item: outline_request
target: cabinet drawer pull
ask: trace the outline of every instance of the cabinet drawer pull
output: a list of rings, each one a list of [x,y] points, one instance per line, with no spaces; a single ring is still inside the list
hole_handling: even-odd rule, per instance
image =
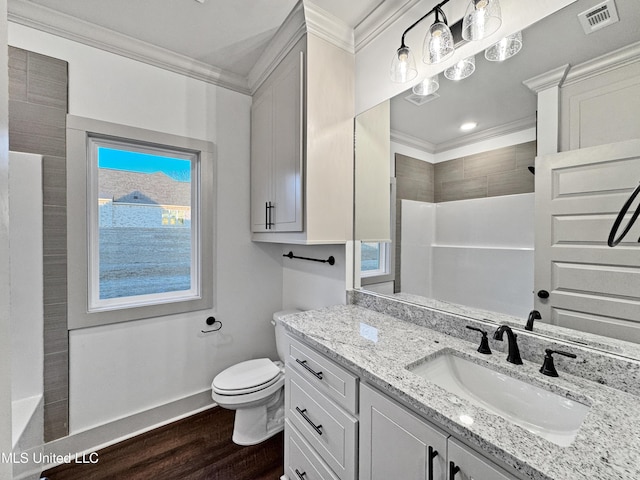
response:
[[[437,451],[432,448],[434,447],[429,446],[428,449],[429,464],[428,473],[428,480],[433,480],[433,459],[438,455]]]
[[[296,362],[312,374],[317,378],[321,380],[323,379],[323,372],[318,372],[314,371],[311,367],[308,366],[307,361],[308,360],[302,360],[302,361],[296,358]]]
[[[455,477],[458,472],[460,472],[460,467],[455,465],[454,461],[450,461],[449,464],[449,480],[454,480]]]
[[[297,469],[295,469],[295,472],[299,480],[305,480],[304,477],[306,476],[306,472],[302,472],[302,473]]]
[[[302,410],[298,407],[296,405],[296,409],[299,414],[312,426],[319,435],[322,435],[322,425],[318,425],[316,426],[312,421],[306,414],[306,409]]]

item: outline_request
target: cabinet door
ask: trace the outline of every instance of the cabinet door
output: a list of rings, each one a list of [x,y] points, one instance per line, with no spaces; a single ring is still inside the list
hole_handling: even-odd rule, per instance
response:
[[[450,438],[448,444],[449,476],[446,480],[517,480],[517,477],[509,475],[491,462],[457,441]]]
[[[360,391],[360,457],[359,462],[360,480],[379,480],[400,479],[423,480],[444,480],[446,471],[447,435],[428,424],[418,417],[373,389],[361,384]]]
[[[293,50],[285,59],[274,79],[273,88],[274,115],[273,124],[273,173],[274,231],[303,231],[302,216],[303,212],[302,199],[302,169],[303,153],[302,149],[303,107],[303,88],[302,84],[303,52]]]
[[[273,116],[273,90],[267,89],[259,98],[255,99],[251,109],[251,216],[252,232],[262,232],[269,231],[267,223],[268,214],[266,202],[273,201],[271,194],[271,164],[273,152],[272,134]]]

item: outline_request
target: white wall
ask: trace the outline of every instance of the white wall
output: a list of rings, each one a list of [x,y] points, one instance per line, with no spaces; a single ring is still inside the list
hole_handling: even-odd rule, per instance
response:
[[[11,453],[12,446],[11,403],[11,372],[10,311],[10,275],[9,242],[8,170],[8,86],[7,49],[5,47],[0,54],[0,222],[0,453]],[[0,44],[5,44],[7,31],[6,12],[8,3],[4,0],[0,0]],[[0,462],[0,480],[8,480],[12,478],[12,464]]]
[[[282,308],[282,271],[281,246],[251,243],[249,228],[249,131],[250,97],[15,24],[10,24],[9,37],[11,45],[69,61],[69,110],[71,114],[212,141],[217,147],[216,279],[215,308],[211,310],[78,330],[70,331],[70,429],[74,433],[207,390],[215,374],[235,362],[261,356],[275,357],[274,334],[269,321],[273,312]],[[209,314],[224,322],[221,332],[207,335],[200,333]]]

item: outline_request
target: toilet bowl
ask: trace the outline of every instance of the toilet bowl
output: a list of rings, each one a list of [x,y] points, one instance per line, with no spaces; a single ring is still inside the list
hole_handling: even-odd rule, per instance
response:
[[[212,382],[212,398],[220,407],[236,411],[232,441],[239,445],[253,445],[261,442],[283,430],[284,426],[284,355],[283,328],[276,323],[277,319],[285,315],[299,312],[299,310],[287,310],[274,313],[272,323],[275,327],[277,349],[281,361],[273,361],[268,358],[263,358],[248,360],[229,367],[217,375]]]

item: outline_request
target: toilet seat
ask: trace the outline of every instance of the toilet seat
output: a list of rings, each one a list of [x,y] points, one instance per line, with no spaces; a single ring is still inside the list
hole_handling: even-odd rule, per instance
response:
[[[263,390],[275,384],[281,379],[282,369],[280,362],[274,362],[267,358],[262,358],[242,362],[226,369],[215,377],[212,384],[212,390],[219,395],[232,396],[249,394]]]

